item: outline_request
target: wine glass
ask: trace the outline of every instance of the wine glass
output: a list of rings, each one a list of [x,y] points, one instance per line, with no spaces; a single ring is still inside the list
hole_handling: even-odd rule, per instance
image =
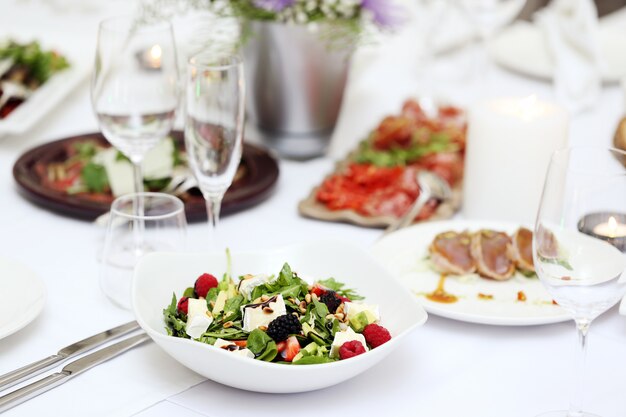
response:
[[[176,197],[168,194],[146,192],[138,196],[134,194],[128,194],[117,198],[112,205],[107,227],[104,246],[100,261],[100,286],[104,293],[117,304],[125,308],[130,308],[132,275],[134,267],[140,258],[147,252],[162,251],[184,251],[186,243],[186,230],[187,226],[183,202]],[[135,200],[140,196],[144,204],[144,210],[140,217],[141,223],[143,228],[142,235],[144,245],[142,251],[133,250],[135,244],[134,239],[135,235],[134,228],[139,224],[137,215],[135,211]]]
[[[533,240],[533,255],[536,271],[541,281],[556,302],[573,316],[575,321],[580,344],[575,392],[571,399],[569,411],[550,412],[542,415],[553,417],[588,417],[594,415],[582,412],[583,382],[583,368],[589,327],[593,319],[617,303],[626,294],[626,256],[613,245],[618,241],[610,236],[603,236],[588,230],[583,223],[590,213],[620,213],[626,209],[626,153],[615,149],[581,147],[561,150],[554,153],[549,166],[536,222]]]
[[[140,193],[144,191],[142,169],[142,163],[146,153],[169,134],[173,126],[178,99],[178,71],[175,45],[171,26],[168,22],[154,23],[141,22],[131,17],[117,17],[102,21],[99,27],[95,66],[91,84],[91,93],[92,105],[97,117],[101,131],[108,141],[130,160],[133,166],[134,187],[138,199],[135,205],[138,225],[135,229],[136,248],[141,251],[142,241],[141,213],[143,206]]]
[[[204,52],[191,57],[188,63],[186,85],[186,111],[185,140],[189,163],[206,201],[208,219],[212,229],[212,242],[218,242],[215,237],[223,196],[233,180],[241,159],[243,143],[244,111],[245,94],[243,65],[240,57],[236,55],[223,55]]]

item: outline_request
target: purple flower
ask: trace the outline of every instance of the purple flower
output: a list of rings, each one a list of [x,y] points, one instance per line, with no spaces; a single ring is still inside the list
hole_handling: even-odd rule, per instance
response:
[[[396,27],[403,23],[404,19],[402,17],[400,8],[392,4],[392,0],[362,0],[361,7],[372,14],[374,22],[379,26],[390,28]]]
[[[253,0],[254,5],[259,8],[275,12],[279,12],[286,8],[292,6],[296,0]]]

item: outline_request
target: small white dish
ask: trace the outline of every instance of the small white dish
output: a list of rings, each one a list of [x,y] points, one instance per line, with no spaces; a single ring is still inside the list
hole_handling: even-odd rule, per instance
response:
[[[10,335],[25,327],[35,319],[40,313],[45,305],[46,297],[46,290],[43,283],[36,274],[22,264],[0,257],[0,339]]]
[[[56,74],[34,91],[32,95],[21,104],[5,118],[0,120],[0,138],[6,135],[17,135],[25,133],[53,109],[58,106],[60,102],[84,80],[90,72],[92,63],[85,58],[84,51],[67,51],[60,51],[68,60],[70,67]],[[42,43],[43,49],[55,49],[48,46]],[[26,42],[20,38],[19,42]]]
[[[516,72],[533,77],[548,80],[553,79],[554,69],[554,63],[543,34],[540,28],[530,22],[518,21],[502,31],[489,43],[489,53],[493,60],[503,67]],[[602,73],[602,81],[610,83],[618,83],[626,72],[626,54],[622,51],[626,50],[626,29],[621,30],[614,27],[600,27],[599,36],[600,52],[605,64]]]
[[[426,296],[437,288],[440,278],[440,274],[430,269],[425,259],[428,254],[428,247],[437,234],[446,231],[477,231],[481,229],[491,229],[512,234],[520,225],[503,222],[467,221],[442,221],[420,224],[389,234],[377,242],[372,249],[372,253],[397,279],[414,293],[428,312],[451,319],[482,324],[516,326],[545,324],[572,320],[570,316],[560,307],[552,303],[552,299],[538,278],[527,278],[518,273],[508,281],[498,281],[482,278],[475,274],[462,277],[448,276],[445,281],[445,291],[459,298],[457,302],[447,304],[429,300]],[[517,301],[519,290],[525,295],[527,301]],[[493,299],[479,298],[478,293],[492,295]]]
[[[381,313],[381,324],[389,330],[393,337],[390,341],[366,353],[347,360],[324,364],[294,366],[266,362],[242,357],[200,342],[168,336],[165,330],[162,311],[171,301],[173,291],[179,298],[186,287],[192,285],[196,277],[202,273],[209,272],[219,276],[226,271],[226,257],[224,253],[193,254],[167,253],[147,254],[136,267],[133,283],[133,308],[138,322],[156,343],[180,363],[206,377],[223,384],[246,390],[270,393],[289,393],[309,391],[328,387],[349,379],[370,368],[391,353],[409,333],[426,321],[428,315],[411,294],[391,277],[368,253],[347,243],[334,241],[322,241],[289,246],[279,249],[232,253],[232,273],[234,277],[249,273],[278,273],[285,261],[304,279],[324,279],[332,277],[355,289],[370,303],[379,304]]]

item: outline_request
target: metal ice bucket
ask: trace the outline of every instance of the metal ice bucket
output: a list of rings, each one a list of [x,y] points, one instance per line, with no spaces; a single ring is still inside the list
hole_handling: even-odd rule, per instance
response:
[[[244,61],[246,69],[248,119],[261,130],[271,134],[295,136],[299,135],[308,136],[318,134],[322,135],[331,133],[337,119],[346,82],[349,57],[349,51],[330,48],[320,39],[318,34],[310,32],[306,26],[257,21],[249,23],[252,36],[243,48]]]

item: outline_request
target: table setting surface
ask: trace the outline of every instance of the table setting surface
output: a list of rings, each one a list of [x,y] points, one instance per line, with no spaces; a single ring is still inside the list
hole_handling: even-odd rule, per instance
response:
[[[7,417],[46,415],[73,416],[229,416],[290,414],[307,415],[333,414],[352,415],[443,416],[463,415],[480,417],[527,416],[562,407],[568,400],[573,378],[574,323],[570,321],[534,326],[495,326],[452,320],[430,314],[426,323],[408,335],[392,354],[369,370],[341,384],[315,391],[293,394],[265,394],[236,389],[208,380],[176,362],[154,343],[146,343],[79,376],[74,379],[5,413]],[[134,319],[133,312],[114,306],[100,290],[98,280],[98,259],[106,230],[92,222],[70,218],[38,207],[20,195],[10,170],[19,156],[30,149],[55,139],[98,131],[97,121],[91,110],[89,87],[86,80],[27,133],[0,139],[0,195],[3,201],[0,229],[0,256],[24,264],[44,282],[48,296],[42,312],[23,329],[0,339],[0,375],[57,352],[64,346]],[[336,164],[329,156],[304,162],[279,159],[280,176],[271,195],[263,203],[221,218],[218,236],[222,245],[238,251],[273,248],[320,239],[340,239],[370,251],[383,231],[341,223],[324,222],[300,216],[296,207]],[[626,372],[626,321],[615,306],[593,322],[586,368],[586,408],[605,417],[625,416],[626,408],[621,381]],[[84,12],[62,11],[34,2],[7,1],[0,5],[0,37],[19,31],[39,38],[58,32],[58,41],[89,56],[93,55],[97,22],[113,12],[127,9],[124,1],[116,0]],[[618,84],[605,86],[595,107],[570,119],[569,145],[593,145],[609,147],[616,124],[624,112],[624,93]],[[553,93],[549,82],[525,78],[494,66],[488,88],[490,95],[523,96],[534,94],[551,100]],[[380,73],[380,91],[386,92],[380,112],[388,112],[384,103],[396,103],[412,89],[393,78],[393,71]],[[205,223],[188,225],[187,248],[195,252],[207,246],[209,232]],[[449,84],[450,95],[462,106],[471,100],[473,86],[458,82]],[[79,27],[85,35],[76,39],[54,28],[56,24]],[[11,302],[19,302],[20,294],[11,294]],[[366,122],[365,131],[374,127],[374,122]],[[452,220],[464,220],[459,213]]]

